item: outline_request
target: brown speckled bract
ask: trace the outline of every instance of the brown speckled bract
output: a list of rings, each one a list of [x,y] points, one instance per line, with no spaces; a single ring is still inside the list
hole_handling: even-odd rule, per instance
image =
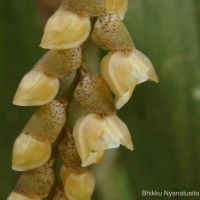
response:
[[[64,0],[61,5],[62,7],[64,6],[69,10],[73,10],[71,11],[75,12],[79,14],[86,15],[93,17],[100,15],[101,13],[106,11],[106,0]]]
[[[66,103],[60,102],[56,100],[53,100],[53,101],[45,105],[40,107],[33,115],[28,122],[24,129],[24,133],[30,135],[34,138],[41,141],[45,142],[50,143],[54,142],[59,134],[64,125],[66,118],[66,113],[65,109],[66,107]]]
[[[112,95],[106,84],[103,79],[99,76],[86,71],[82,72],[81,78],[75,90],[74,95],[75,99],[81,104],[81,106],[91,112],[97,113],[102,115],[111,114],[115,113],[115,108]]]
[[[98,18],[95,24],[91,37],[94,42],[102,48],[106,50],[118,51],[123,50],[130,50],[134,48],[134,44],[132,39],[124,23],[123,23],[118,15],[111,13],[102,13]]]
[[[53,185],[54,179],[54,173],[53,168],[54,160],[52,159],[50,159],[47,163],[40,167],[29,171],[23,172],[17,183],[16,187],[15,187],[14,191],[25,196],[31,197],[34,198],[41,198],[46,197],[49,193]]]
[[[78,170],[79,172],[81,169],[81,161],[79,156],[77,150],[74,139],[72,134],[72,130],[71,128],[67,128],[66,131],[66,133],[64,137],[60,143],[58,148],[59,154],[66,168],[67,167],[74,168],[74,170]]]

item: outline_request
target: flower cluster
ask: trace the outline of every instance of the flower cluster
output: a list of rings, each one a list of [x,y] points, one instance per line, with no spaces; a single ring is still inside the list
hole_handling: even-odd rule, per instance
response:
[[[37,200],[47,197],[54,200],[90,200],[95,186],[95,180],[92,170],[92,164],[100,162],[104,154],[105,150],[122,145],[133,151],[133,145],[129,131],[126,125],[117,115],[116,109],[120,108],[129,100],[136,85],[149,79],[158,82],[157,76],[149,59],[136,49],[133,41],[125,25],[122,21],[128,8],[128,0],[63,0],[59,8],[49,19],[46,25],[40,46],[48,51],[21,80],[14,98],[13,103],[20,106],[40,106],[36,112],[31,117],[14,143],[13,149],[12,168],[22,173],[15,187],[9,196],[7,200]],[[109,52],[102,60],[100,64],[101,75],[91,73],[84,58],[84,46],[89,38],[99,47]],[[76,75],[71,85],[61,98],[55,99],[59,89],[59,80],[76,71]],[[69,112],[72,101],[76,101],[87,113],[80,116],[73,127],[70,123],[70,117]],[[60,185],[55,173],[55,167],[59,157],[63,163],[60,172],[60,176],[63,184]],[[114,100],[112,93],[116,96]]]

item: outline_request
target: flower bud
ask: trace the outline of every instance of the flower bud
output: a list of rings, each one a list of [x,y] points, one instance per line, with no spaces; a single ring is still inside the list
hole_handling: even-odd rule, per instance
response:
[[[82,161],[82,167],[85,167],[93,163],[98,163],[100,162],[104,152],[107,149],[120,147],[120,143],[129,149],[133,151],[133,145],[131,139],[130,133],[126,125],[115,115],[105,116],[103,117],[99,115],[95,114],[89,114],[80,118],[75,125],[73,133],[74,138],[79,155]]]
[[[106,10],[106,0],[64,0],[61,6],[61,7],[64,6],[76,13],[80,14],[81,15],[87,15],[93,17],[97,16],[103,12],[107,11]]]
[[[106,12],[109,13],[114,13],[118,15],[121,19],[123,19],[127,11],[128,7],[128,0],[106,0]]]
[[[49,103],[40,107],[33,115],[28,122],[25,127],[23,131],[23,132],[31,136],[35,139],[48,143],[53,143],[56,139],[61,131],[65,123],[66,117],[66,103],[64,102],[60,102],[56,100],[54,100]]]
[[[74,169],[80,169],[81,165],[81,161],[79,156],[77,150],[73,136],[71,128],[67,128],[66,131],[66,133],[63,139],[60,143],[58,148],[59,154],[65,166],[66,167],[70,167]]]
[[[16,93],[14,97],[13,104],[23,106],[32,106],[43,105],[51,101],[56,95],[58,91],[59,87],[59,82],[57,78],[53,76],[49,75],[46,74],[38,70],[33,69],[30,71],[24,76],[19,85]]]
[[[71,200],[90,200],[95,186],[95,178],[91,170],[89,169],[86,170],[81,172],[75,172],[70,169],[71,168],[65,168],[63,165],[61,172],[61,178],[63,182],[65,193],[68,199],[69,198]]]
[[[75,99],[81,104],[81,106],[91,112],[102,114],[111,114],[115,113],[115,108],[113,100],[112,95],[106,84],[103,79],[99,76],[88,72],[89,71],[83,71],[86,69],[83,69],[81,78],[75,90],[74,95]]]
[[[59,8],[49,19],[45,27],[44,32],[42,39],[42,41],[40,45],[42,48],[59,50],[60,49],[68,49],[77,47],[81,45],[88,37],[90,33],[91,27],[91,25],[89,17],[85,16],[80,16],[75,13]]]
[[[23,172],[18,181],[13,191],[24,196],[31,197],[34,199],[40,199],[46,197],[49,193],[53,185],[54,179],[54,169],[53,171],[54,160],[50,159],[47,163],[35,169],[24,172]]]
[[[48,74],[61,78],[63,78],[67,76],[80,67],[81,63],[81,59],[82,49],[81,47],[77,47],[77,48],[68,49],[64,50],[50,50],[36,63],[35,68],[40,70]]]
[[[52,200],[70,200],[65,196],[65,192],[63,188],[57,187],[53,197]]]
[[[146,56],[136,49],[132,50],[134,51],[126,52],[121,51],[111,52],[109,53],[102,59],[101,64],[101,74],[103,78],[106,82],[111,90],[115,95],[115,100],[116,108],[119,109],[131,98],[132,94],[133,91],[136,85],[148,80],[149,79],[153,81],[158,82],[159,81],[157,75],[151,62]]]
[[[132,39],[126,27],[119,17],[115,14],[111,13],[102,13],[97,20],[94,27],[91,37],[94,42],[102,48],[106,50],[130,50],[134,48],[134,44]]]
[[[47,143],[45,143],[33,138],[33,137],[22,132],[17,138],[15,141],[13,149],[12,162],[12,168],[17,171],[20,171],[29,170],[40,166],[47,162],[47,161],[50,157],[51,153],[51,145]]]
[[[15,192],[10,192],[12,193],[8,196],[7,200],[40,200],[40,198],[35,198],[24,196]]]

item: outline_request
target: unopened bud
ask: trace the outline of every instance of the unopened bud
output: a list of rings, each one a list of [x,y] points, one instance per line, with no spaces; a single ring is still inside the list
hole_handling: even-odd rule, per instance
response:
[[[91,170],[89,169],[79,173],[80,172],[75,172],[70,169],[71,168],[65,168],[63,165],[61,172],[61,178],[63,182],[65,193],[67,197],[71,200],[90,200],[95,186],[95,178]]]
[[[82,71],[82,76],[75,90],[74,95],[75,99],[86,109],[91,112],[102,114],[111,114],[115,113],[115,108],[113,100],[112,95],[106,84],[103,79],[99,76],[91,73],[87,71]]]
[[[128,0],[106,0],[106,12],[109,13],[114,13],[118,15],[121,19],[123,19],[127,11],[128,7]]]
[[[50,17],[45,27],[43,36],[42,41],[40,45],[42,48],[59,50],[64,49],[68,49],[77,47],[81,45],[88,37],[90,33],[91,25],[89,17],[85,16],[80,16],[75,13],[65,10],[60,8]]]
[[[65,101],[64,103],[54,100],[49,103],[40,107],[33,115],[28,122],[25,127],[23,131],[25,133],[40,141],[48,143],[52,143],[55,141],[64,125],[66,118],[66,105]]]
[[[24,172],[23,172],[18,181],[13,191],[24,196],[35,198],[33,199],[38,198],[40,199],[46,197],[49,193],[53,185],[54,179],[54,172],[53,168],[54,160],[52,160],[50,159],[47,163],[35,169]]]
[[[77,13],[83,15],[87,15],[93,17],[97,16],[103,12],[107,11],[106,10],[106,0],[64,0],[62,3],[61,7],[64,6]]]
[[[58,91],[59,87],[59,81],[56,77],[49,75],[48,75],[43,72],[38,70],[33,69],[30,71],[24,76],[19,85],[16,93],[14,97],[13,104],[23,106],[32,106],[43,105],[51,101],[56,95]]]
[[[47,162],[47,161],[50,157],[51,153],[51,146],[49,143],[45,143],[33,138],[33,137],[22,132],[17,138],[15,141],[13,149],[12,162],[12,168],[17,171],[20,171],[29,170],[40,166]]]
[[[158,82],[159,81],[157,75],[151,62],[145,55],[136,49],[132,51],[122,52],[124,51],[111,52],[106,55],[101,62],[101,74],[103,78],[106,82],[111,90],[115,95],[116,96],[115,100],[116,108],[118,109],[122,107],[131,97],[134,89],[136,85],[148,80],[149,79],[153,81]]]
[[[80,67],[81,63],[81,57],[82,49],[81,47],[77,47],[77,48],[68,49],[64,50],[50,50],[36,63],[35,68],[40,70],[48,74],[61,78],[63,78],[67,76]]]
[[[134,48],[134,44],[132,39],[126,27],[119,17],[115,14],[109,13],[102,13],[97,20],[94,27],[91,37],[94,42],[102,48],[106,50],[114,50],[112,51],[119,50],[129,50]]]

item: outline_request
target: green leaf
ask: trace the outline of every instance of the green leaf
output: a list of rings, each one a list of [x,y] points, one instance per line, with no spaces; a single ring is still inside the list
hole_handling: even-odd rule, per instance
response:
[[[162,0],[158,1],[144,0],[135,0],[130,2],[130,7],[126,22],[136,44],[136,47],[149,57],[152,61],[158,74],[160,81],[157,85],[150,82],[139,85],[134,93],[132,100],[119,112],[130,128],[135,146],[135,151],[132,153],[123,151],[124,162],[128,170],[130,182],[133,188],[132,193],[137,196],[137,199],[141,199],[142,190],[159,190],[157,191],[169,190],[176,191],[187,190],[191,191],[199,189],[200,175],[199,171],[200,163],[200,158],[199,154],[200,148],[200,85],[199,28],[199,13],[200,5],[199,1],[185,0]]]
[[[0,3],[0,71],[0,91],[1,97],[0,110],[0,133],[1,137],[0,144],[1,149],[0,154],[1,159],[0,182],[0,199],[5,199],[12,190],[16,183],[16,179],[19,174],[11,170],[12,147],[14,142],[14,140],[21,131],[25,123],[28,119],[32,110],[31,108],[23,108],[12,105],[12,100],[20,80],[26,72],[30,69],[41,53],[39,50],[38,46],[41,35],[35,7],[32,0],[21,0],[20,2],[17,0],[1,0]]]

